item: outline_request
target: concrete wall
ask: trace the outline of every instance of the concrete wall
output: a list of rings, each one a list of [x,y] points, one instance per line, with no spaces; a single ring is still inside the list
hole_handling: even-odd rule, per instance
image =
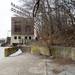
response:
[[[33,18],[29,18],[17,17],[12,17],[11,20],[11,35],[19,34],[18,35],[20,34],[23,35],[33,35],[34,33],[34,22]],[[18,30],[18,31],[17,32],[17,30]]]
[[[7,57],[12,54],[16,52],[17,51],[19,50],[17,48],[13,48],[11,47],[9,48],[5,48],[4,53],[5,57]]]
[[[28,52],[32,51],[31,50],[31,47],[29,46],[21,46],[21,48],[20,48],[23,53]]]
[[[10,48],[5,48],[4,51],[4,56],[7,57],[12,54],[18,51],[20,49],[16,47],[8,47]],[[26,52],[30,52],[31,51],[31,47],[29,46],[21,46],[20,48],[23,53]]]
[[[23,41],[24,45],[27,40],[33,40],[34,39],[34,35],[16,35],[12,35],[11,38],[11,46],[13,42],[14,43],[22,43]],[[14,39],[15,36],[17,37],[17,39]],[[18,37],[20,36],[21,38],[20,40]],[[25,37],[25,36],[28,38],[26,40]],[[30,36],[32,38],[30,39],[29,38]]]
[[[75,48],[67,47],[52,47],[51,51],[52,51],[53,56],[58,57],[69,58],[73,60],[75,60]]]

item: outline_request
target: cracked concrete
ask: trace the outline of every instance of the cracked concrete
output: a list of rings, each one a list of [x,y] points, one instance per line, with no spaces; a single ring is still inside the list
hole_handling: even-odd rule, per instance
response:
[[[9,57],[5,58],[0,61],[0,75],[75,75],[75,65],[74,64],[66,65],[62,66],[64,65],[60,65],[56,63],[52,63],[53,60],[51,59],[43,59],[39,56],[33,55],[26,53],[27,54],[24,53],[22,54],[17,56]]]

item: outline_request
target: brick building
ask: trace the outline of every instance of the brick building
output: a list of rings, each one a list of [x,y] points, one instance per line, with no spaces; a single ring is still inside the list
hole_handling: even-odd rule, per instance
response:
[[[18,17],[12,17],[11,20],[11,44],[25,44],[27,42],[25,41],[32,40],[34,39],[34,22],[32,18],[28,18]]]

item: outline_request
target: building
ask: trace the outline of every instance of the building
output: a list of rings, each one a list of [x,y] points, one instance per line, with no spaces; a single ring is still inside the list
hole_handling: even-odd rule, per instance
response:
[[[26,42],[34,39],[34,22],[32,18],[28,18],[18,17],[12,17],[11,20],[11,44],[15,44],[13,45],[20,44],[26,44]]]

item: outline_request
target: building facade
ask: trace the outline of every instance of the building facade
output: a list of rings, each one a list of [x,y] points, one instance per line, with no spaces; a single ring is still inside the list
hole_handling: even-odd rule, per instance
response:
[[[12,17],[11,20],[11,44],[26,44],[27,41],[30,41],[34,39],[34,22],[32,18],[28,18],[18,17]]]

